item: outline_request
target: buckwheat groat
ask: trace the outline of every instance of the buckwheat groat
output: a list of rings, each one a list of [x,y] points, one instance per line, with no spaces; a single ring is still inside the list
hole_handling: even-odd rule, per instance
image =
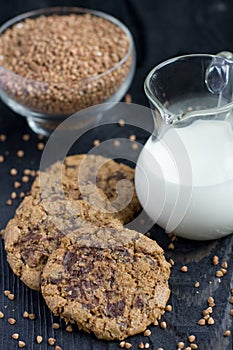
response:
[[[72,114],[87,107],[107,101],[118,89],[127,77],[129,73],[132,61],[132,55],[127,56],[130,46],[129,38],[119,26],[106,19],[90,14],[74,14],[39,16],[35,18],[28,18],[10,27],[0,35],[0,63],[5,69],[1,69],[1,87],[16,100],[28,108],[38,112],[54,115]],[[122,65],[119,64],[126,57]]]
[[[102,190],[97,188],[94,182],[93,175],[93,168],[88,167],[84,169],[85,187],[85,199],[82,195],[77,177],[79,172],[79,168],[85,155],[67,157],[63,166],[62,179],[59,163],[54,164],[48,171],[43,173],[43,191],[41,192],[39,176],[35,181],[32,187],[31,194],[26,197],[17,210],[15,216],[8,224],[3,234],[8,261],[15,274],[19,276],[23,282],[31,288],[40,290],[41,274],[47,260],[52,251],[58,247],[61,238],[69,232],[84,226],[89,222],[91,222],[100,227],[104,226],[116,228],[121,228],[124,222],[130,221],[140,208],[134,189],[133,201],[121,212],[112,213],[111,199],[115,196],[115,189],[110,190],[108,186],[114,186],[118,178],[117,171],[123,176],[127,176],[132,184],[134,172],[131,168],[116,163],[111,160],[112,168],[103,166],[98,174],[97,182],[106,192],[106,196]],[[91,156],[95,162],[99,161],[103,162],[105,158],[98,156]],[[132,187],[128,193],[132,195]],[[60,186],[64,193],[59,192]],[[124,191],[124,196],[128,196],[126,191]],[[94,162],[87,162],[88,166]]]
[[[163,251],[156,242],[136,232],[125,229],[101,228],[91,227],[87,228],[81,228],[62,238],[60,247],[51,254],[43,272],[42,281],[42,293],[48,306],[55,315],[60,315],[68,322],[76,322],[80,328],[88,332],[93,332],[98,338],[109,340],[117,339],[121,340],[127,337],[144,331],[149,324],[156,322],[163,312],[170,293],[168,282],[170,272],[169,265],[164,258]]]

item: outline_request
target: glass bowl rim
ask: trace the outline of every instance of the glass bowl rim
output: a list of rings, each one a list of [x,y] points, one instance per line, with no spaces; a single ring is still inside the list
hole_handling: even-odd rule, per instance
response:
[[[50,7],[42,8],[22,13],[10,19],[3,23],[0,27],[0,37],[4,31],[12,27],[12,26],[25,20],[28,18],[34,17],[35,18],[44,15],[56,14],[61,15],[64,13],[64,15],[69,14],[90,14],[94,16],[102,18],[114,24],[123,30],[129,40],[129,45],[128,50],[124,57],[116,64],[105,71],[99,74],[88,77],[75,80],[70,80],[63,83],[60,82],[58,83],[51,80],[38,81],[34,79],[24,77],[8,69],[0,64],[0,69],[7,74],[27,82],[31,82],[35,83],[39,85],[50,84],[62,85],[66,84],[70,84],[74,85],[82,82],[86,83],[97,80],[102,77],[114,71],[125,63],[132,54],[135,60],[134,43],[133,37],[128,27],[118,19],[104,12],[86,8],[70,6],[56,6]]]

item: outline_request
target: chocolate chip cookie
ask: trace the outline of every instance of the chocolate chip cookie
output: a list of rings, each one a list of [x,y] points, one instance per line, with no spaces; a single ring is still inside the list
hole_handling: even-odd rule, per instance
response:
[[[40,177],[34,182],[31,192],[36,194],[42,191],[43,198],[49,198],[51,194],[56,194],[67,198],[88,200],[92,207],[96,206],[96,199],[97,193],[92,192],[93,196],[91,198],[88,192],[88,185],[95,184],[97,188],[102,190],[106,196],[105,201],[99,209],[106,211],[116,218],[120,220],[123,224],[130,222],[138,215],[141,209],[136,193],[134,185],[134,170],[128,166],[103,157],[99,155],[86,155],[82,154],[65,157],[63,164],[58,162],[51,166],[46,172],[42,172]],[[106,208],[106,199],[109,201]],[[100,198],[97,204],[101,204]]]
[[[28,195],[23,201],[17,210],[15,216],[8,224],[6,228],[3,232],[3,236],[7,253],[7,258],[9,263],[15,274],[19,276],[24,283],[31,288],[36,290],[40,290],[41,274],[45,264],[50,254],[59,244],[61,238],[69,232],[79,227],[85,226],[87,222],[91,220],[97,225],[103,226],[120,227],[122,226],[120,222],[109,214],[103,213],[97,210],[93,210],[85,200],[65,200],[59,199],[55,196],[51,196],[49,200],[46,204],[46,208],[51,207],[49,214],[45,209],[44,203],[41,199]]]
[[[118,178],[127,177],[128,183],[133,184],[133,170],[121,164],[120,165],[111,160],[107,167],[103,166],[100,170],[97,180],[94,181],[94,172],[95,164],[102,164],[107,160],[100,156],[92,156],[78,155],[65,158],[63,167],[60,163],[54,163],[49,169],[38,176],[32,186],[31,194],[26,197],[17,210],[15,216],[8,224],[6,228],[3,232],[8,261],[15,274],[19,276],[24,283],[32,289],[39,290],[41,281],[41,274],[48,258],[52,251],[58,247],[61,238],[71,231],[84,226],[89,221],[100,227],[105,226],[116,228],[121,227],[125,220],[130,220],[134,214],[134,210],[138,211],[140,207],[133,188],[133,200],[126,209],[119,213],[112,211],[111,199],[115,197],[116,191],[114,187]],[[87,159],[82,176],[82,188],[84,188],[85,196],[81,191],[80,181],[78,181],[79,169],[84,159]],[[127,191],[125,191],[126,195],[123,200],[127,197]],[[105,191],[106,195],[102,192]]]
[[[77,323],[79,328],[88,332],[92,332],[100,339],[112,340],[116,339],[121,340],[127,337],[144,331],[149,324],[156,322],[163,312],[170,294],[168,283],[170,268],[164,257],[162,249],[153,241],[139,233],[128,229],[98,228],[89,223],[89,227],[77,229],[63,238],[59,247],[50,256],[43,272],[42,279],[42,293],[48,306],[55,315],[59,315],[67,321]]]

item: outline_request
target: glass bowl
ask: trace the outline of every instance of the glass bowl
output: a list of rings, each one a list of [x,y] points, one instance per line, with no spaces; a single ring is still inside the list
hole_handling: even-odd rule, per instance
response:
[[[128,50],[124,57],[116,63],[114,63],[106,70],[100,74],[94,73],[91,77],[74,80],[65,80],[59,83],[51,81],[40,81],[27,78],[15,73],[0,64],[0,97],[13,111],[27,118],[27,121],[32,130],[43,135],[48,135],[66,118],[78,111],[93,105],[101,104],[107,102],[117,102],[122,99],[129,87],[132,81],[135,69],[135,63],[136,59],[134,43],[130,32],[125,25],[115,18],[107,14],[97,11],[75,7],[51,7],[53,8],[40,9],[22,14],[8,21],[0,27],[0,40],[2,34],[7,30],[17,24],[20,25],[23,21],[41,16],[78,14],[82,15],[86,14],[103,18],[120,28],[126,36],[128,41]],[[0,60],[3,58],[0,51]]]

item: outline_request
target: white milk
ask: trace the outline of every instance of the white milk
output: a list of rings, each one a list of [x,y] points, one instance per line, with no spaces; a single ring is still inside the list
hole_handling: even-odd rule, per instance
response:
[[[225,121],[211,120],[197,120],[188,126],[177,128],[168,128],[161,138],[154,141],[151,137],[144,147],[139,157],[136,169],[136,189],[140,202],[149,216],[168,232],[173,232],[185,238],[202,240],[218,238],[233,232],[233,134],[231,124]]]

